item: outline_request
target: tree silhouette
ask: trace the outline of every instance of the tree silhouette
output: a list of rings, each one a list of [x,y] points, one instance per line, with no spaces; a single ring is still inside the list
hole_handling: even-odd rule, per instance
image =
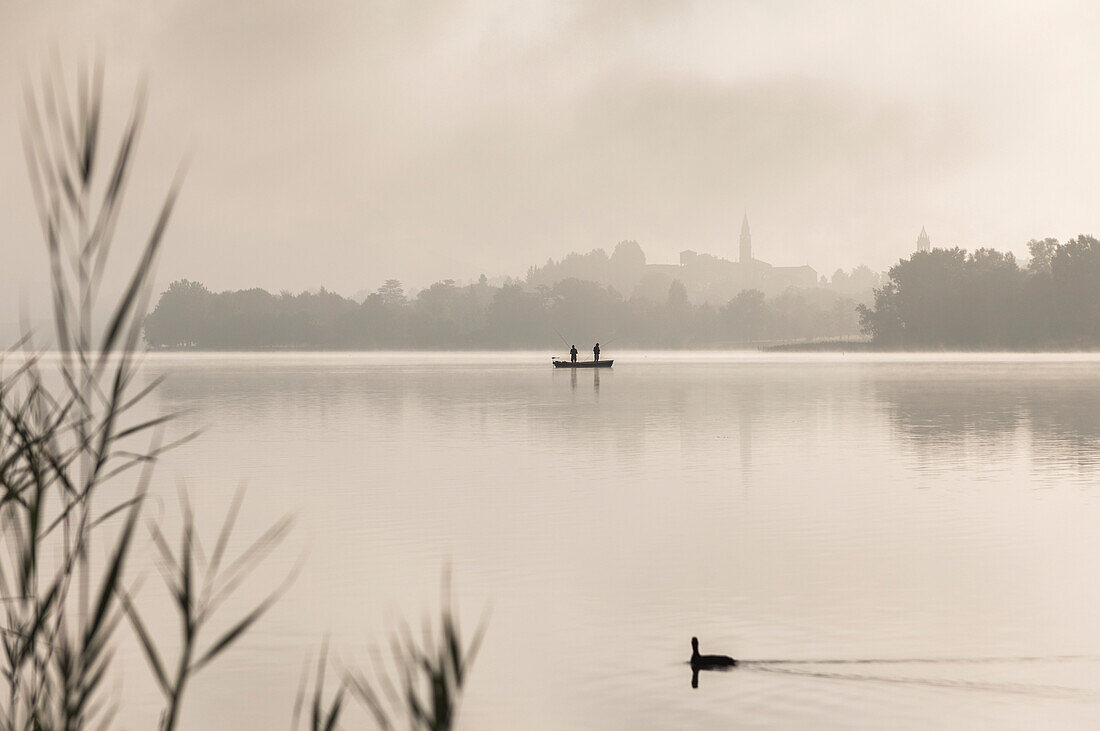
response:
[[[1090,347],[1100,346],[1100,240],[1083,235],[1062,243],[1050,238],[1027,242],[1031,258],[1027,268],[1020,268],[1012,254],[984,248],[968,253],[960,248],[934,249],[902,260],[888,271],[889,282],[875,290],[874,305],[858,307],[862,330],[882,346],[992,349]]]

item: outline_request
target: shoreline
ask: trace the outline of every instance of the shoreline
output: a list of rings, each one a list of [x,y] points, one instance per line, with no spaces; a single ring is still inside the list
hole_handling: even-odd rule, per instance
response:
[[[960,353],[988,354],[1003,353],[1034,354],[1100,353],[1100,346],[1074,346],[1043,348],[958,348],[928,347],[924,348],[881,346],[869,341],[828,340],[813,342],[765,344],[746,344],[742,346],[706,346],[673,348],[662,346],[649,347],[633,345],[616,348],[617,352],[684,353],[696,352],[717,353],[796,353],[835,352],[913,354]],[[379,354],[392,353],[546,353],[553,357],[569,357],[556,355],[554,350],[528,347],[510,348],[477,347],[383,348],[255,347],[230,346],[210,348],[147,348],[144,352],[150,354],[167,354],[268,353],[375,353]]]
[[[972,353],[979,354],[1002,353],[1033,354],[1089,353],[1100,353],[1100,345],[1039,348],[986,348],[976,347],[972,348],[958,347],[951,348],[943,347],[900,347],[877,345],[870,341],[819,341],[821,342],[780,344],[760,347],[760,351],[777,353],[822,352],[900,353],[924,354],[945,353]]]

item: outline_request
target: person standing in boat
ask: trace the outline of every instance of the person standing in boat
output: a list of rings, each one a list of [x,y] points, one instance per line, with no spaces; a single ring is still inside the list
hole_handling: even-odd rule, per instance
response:
[[[575,346],[576,345],[572,345],[570,350],[571,362],[575,363],[577,360],[578,352]]]
[[[600,353],[600,347],[598,341],[593,348],[594,359],[595,363],[599,361]]]

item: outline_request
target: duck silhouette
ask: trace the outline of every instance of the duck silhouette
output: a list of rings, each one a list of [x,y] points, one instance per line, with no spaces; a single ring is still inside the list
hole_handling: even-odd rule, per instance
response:
[[[697,637],[692,637],[692,655],[689,663],[692,671],[691,684],[692,688],[698,688],[700,671],[715,670],[730,670],[738,665],[738,661],[725,655],[701,655],[698,650],[698,641]]]
[[[690,662],[693,669],[698,670],[711,670],[736,667],[738,664],[737,660],[725,655],[700,655],[698,647],[699,643],[697,637],[691,637],[692,651]]]

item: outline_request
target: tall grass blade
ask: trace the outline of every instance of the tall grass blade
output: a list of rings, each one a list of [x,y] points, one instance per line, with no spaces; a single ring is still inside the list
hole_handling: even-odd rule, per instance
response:
[[[141,644],[147,660],[162,691],[167,695],[171,693],[171,686],[163,662],[152,638],[141,619],[128,593],[120,587],[119,592],[120,602]]]

